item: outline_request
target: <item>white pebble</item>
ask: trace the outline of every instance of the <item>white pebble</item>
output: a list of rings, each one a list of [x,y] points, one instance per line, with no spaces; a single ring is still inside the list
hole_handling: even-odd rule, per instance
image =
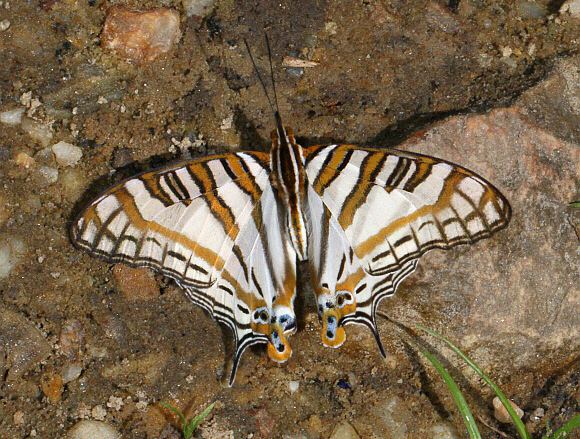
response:
[[[52,151],[56,158],[57,163],[63,166],[74,166],[79,162],[82,157],[82,152],[81,148],[66,142],[60,141],[52,146]]]
[[[0,113],[0,122],[7,125],[14,126],[21,124],[22,119],[25,109],[21,107],[13,109],[5,111]]]
[[[80,420],[67,434],[67,439],[93,439],[97,438],[102,439],[117,439],[121,437],[121,434],[116,431],[113,427],[106,423],[97,421],[85,420]]]
[[[360,439],[360,437],[354,428],[350,423],[346,421],[342,421],[341,423],[337,425],[329,439]]]
[[[293,393],[295,393],[299,388],[299,382],[297,381],[290,381],[288,384],[290,392]]]
[[[509,414],[498,397],[496,396],[493,400],[492,404],[494,408],[494,416],[499,422],[504,423],[509,423],[513,422]],[[519,418],[522,418],[524,414],[523,410],[517,406],[512,400],[509,401],[516,413]]]
[[[48,146],[53,135],[50,126],[42,124],[31,118],[27,117],[23,117],[21,121],[21,126],[24,131],[32,138],[37,141],[43,146]]]
[[[187,16],[189,17],[193,16],[197,16],[202,17],[208,15],[213,9],[214,4],[216,0],[182,0],[182,4]]]
[[[54,168],[47,166],[43,166],[38,169],[38,170],[41,176],[45,179],[47,183],[52,184],[57,182],[58,178],[58,170]]]
[[[124,404],[123,399],[112,395],[113,396],[110,396],[108,401],[106,405],[107,405],[107,407],[115,409],[117,411],[121,410]]]
[[[6,278],[10,273],[12,269],[16,266],[26,251],[25,244],[20,239],[13,237],[0,238],[0,279]]]
[[[66,384],[77,379],[82,372],[82,367],[77,363],[69,363],[62,368],[61,374],[64,384]]]
[[[91,416],[96,420],[100,421],[104,420],[107,414],[106,410],[100,405],[97,405],[92,408],[91,412]]]
[[[561,14],[566,12],[570,14],[571,16],[576,17],[580,17],[580,0],[568,0],[562,4],[559,11]]]
[[[9,28],[11,24],[9,20],[7,19],[3,19],[5,20],[0,21],[0,31],[5,31]]]

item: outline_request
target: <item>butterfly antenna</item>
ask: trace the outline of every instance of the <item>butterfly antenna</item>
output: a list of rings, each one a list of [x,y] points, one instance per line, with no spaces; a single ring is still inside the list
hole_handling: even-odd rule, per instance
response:
[[[276,88],[275,84],[273,68],[272,61],[272,57],[271,48],[268,36],[265,32],[265,39],[268,52],[268,55],[270,67],[270,71],[271,81],[273,89],[274,95],[274,99],[276,110],[279,114],[279,108],[278,104]]]
[[[254,69],[257,76],[262,87],[271,109],[274,116],[277,114],[277,102],[275,108],[267,91],[265,83],[258,69],[249,45],[246,39],[243,39],[247,50]],[[275,94],[275,88],[274,91]]]

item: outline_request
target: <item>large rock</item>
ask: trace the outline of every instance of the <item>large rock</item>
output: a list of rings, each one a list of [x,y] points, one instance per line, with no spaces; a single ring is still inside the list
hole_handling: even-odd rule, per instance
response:
[[[423,257],[418,274],[412,276],[396,298],[383,308],[390,315],[411,324],[423,319],[429,326],[441,329],[487,367],[492,367],[506,360],[514,370],[535,365],[539,358],[548,358],[556,353],[562,358],[578,350],[579,344],[578,306],[580,302],[577,229],[578,217],[568,205],[577,196],[580,161],[578,145],[572,142],[578,129],[564,120],[574,115],[578,121],[578,106],[569,90],[560,90],[559,97],[545,98],[554,90],[573,86],[572,81],[558,83],[551,77],[526,93],[514,107],[492,110],[489,114],[452,117],[419,136],[409,139],[401,148],[427,154],[432,154],[463,165],[477,172],[495,184],[509,200],[513,209],[513,217],[508,229],[472,247],[465,246],[450,252],[435,251]],[[548,115],[557,112],[563,115],[554,127],[557,131],[551,133],[539,109]],[[578,65],[578,59],[564,62],[556,68],[555,77],[566,74],[572,76],[570,64]],[[557,360],[552,366],[544,363],[542,367],[557,367]]]

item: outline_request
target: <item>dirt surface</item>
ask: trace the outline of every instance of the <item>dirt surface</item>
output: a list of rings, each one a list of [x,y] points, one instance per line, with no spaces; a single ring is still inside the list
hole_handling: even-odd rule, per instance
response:
[[[578,217],[566,203],[578,198],[578,37],[579,18],[558,12],[563,1],[277,1],[217,1],[204,17],[187,17],[179,1],[36,0],[0,2],[0,19],[10,23],[0,34],[0,112],[25,107],[27,125],[0,125],[0,259],[7,271],[0,270],[0,438],[61,438],[81,419],[104,421],[128,438],[177,438],[176,420],[156,403],[167,400],[192,415],[214,400],[219,402],[199,437],[326,438],[345,420],[363,437],[464,437],[464,427],[444,386],[415,350],[408,328],[419,322],[441,330],[467,348],[525,411],[524,419],[530,430],[539,434],[569,418],[577,408],[578,296]],[[392,320],[381,320],[380,329],[390,357],[384,362],[365,328],[348,327],[348,342],[338,351],[320,346],[318,318],[307,297],[300,306],[300,331],[292,339],[294,354],[288,365],[276,366],[259,347],[244,355],[234,388],[224,384],[232,344],[227,333],[169,281],[146,272],[113,267],[71,247],[67,226],[86,200],[121,178],[172,160],[238,148],[268,151],[272,116],[242,42],[247,38],[261,67],[267,66],[264,30],[271,40],[281,114],[304,145],[333,141],[392,148],[407,139],[404,148],[446,158],[476,170],[496,184],[514,205],[513,227],[476,246],[428,254],[394,298],[380,307]],[[109,6],[121,4],[139,8],[168,7],[180,12],[181,39],[171,51],[150,62],[130,63],[100,46],[100,35]],[[485,423],[511,434],[512,429],[493,420],[490,393],[447,352],[434,344],[460,374],[469,400]],[[63,140],[82,149],[80,163],[65,167],[45,148]],[[286,55],[316,62],[315,68],[282,68],[281,62]],[[481,424],[485,438],[501,437]]]

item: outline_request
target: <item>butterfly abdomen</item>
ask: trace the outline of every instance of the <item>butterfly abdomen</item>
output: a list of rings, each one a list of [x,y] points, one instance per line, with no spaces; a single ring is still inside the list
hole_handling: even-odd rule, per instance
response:
[[[296,143],[291,129],[280,127],[272,133],[272,141],[271,160],[272,172],[271,177],[272,185],[276,190],[279,199],[287,215],[286,222],[286,231],[299,260],[306,260],[308,252],[307,223],[305,215],[306,197],[306,191],[307,183],[302,148]]]

